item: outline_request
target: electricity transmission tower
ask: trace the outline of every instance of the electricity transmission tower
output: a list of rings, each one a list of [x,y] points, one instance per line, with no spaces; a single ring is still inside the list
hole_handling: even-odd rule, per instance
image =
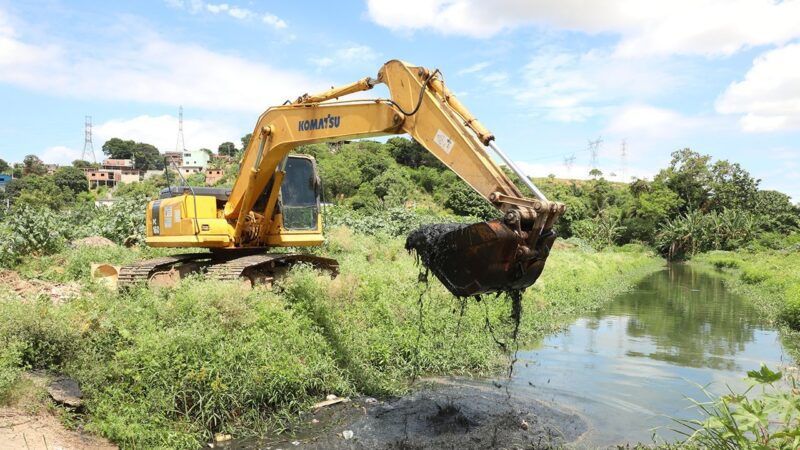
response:
[[[626,141],[624,138],[621,143],[621,152],[622,174],[622,181],[624,182],[626,181],[627,157],[627,150]]]
[[[591,141],[593,140],[588,141],[589,149],[591,153],[591,163],[592,169],[597,169],[597,164],[599,148],[603,141],[601,137],[599,137],[595,140]]]
[[[567,169],[568,174],[571,170],[576,158],[575,154],[574,153],[570,156],[564,158],[564,164]]]
[[[85,116],[85,134],[84,145],[82,153],[81,160],[86,161],[90,161],[89,157],[91,157],[91,162],[96,164],[96,159],[93,147],[92,134],[92,116]]]
[[[179,119],[178,134],[176,144],[176,152],[181,152],[185,151],[185,145],[183,127],[183,109],[182,104],[179,108]]]

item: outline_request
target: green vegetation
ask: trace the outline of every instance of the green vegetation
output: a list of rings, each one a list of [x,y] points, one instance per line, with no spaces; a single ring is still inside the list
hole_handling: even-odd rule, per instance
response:
[[[783,340],[786,347],[796,358],[800,357],[800,270],[800,252],[797,251],[800,244],[800,235],[795,234],[784,238],[785,249],[773,250],[764,249],[754,252],[712,252],[697,256],[692,260],[694,264],[711,266],[725,274],[729,288],[748,297],[768,319],[783,325]]]
[[[22,369],[47,369],[77,378],[87,396],[86,427],[126,447],[196,448],[218,431],[240,435],[281,429],[293,412],[331,393],[347,395],[357,392],[379,395],[403,392],[414,375],[491,373],[508,363],[485,326],[488,318],[498,341],[511,339],[510,302],[503,298],[485,298],[482,302],[456,300],[437,282],[419,284],[416,260],[403,249],[403,240],[380,232],[371,237],[340,226],[329,231],[329,241],[317,251],[340,259],[342,273],[334,279],[306,268],[297,268],[276,289],[243,289],[240,285],[193,278],[168,291],[142,288],[119,294],[108,292],[90,281],[87,266],[92,262],[124,263],[147,256],[141,250],[111,247],[67,249],[48,257],[25,257],[17,268],[22,275],[57,282],[77,280],[83,285],[79,295],[58,306],[45,297],[0,290],[0,347],[6,349],[0,356],[0,387],[13,386]],[[521,340],[530,342],[566,324],[577,314],[597,306],[661,264],[645,252],[598,252],[565,244],[551,256],[541,282],[525,293]]]
[[[675,420],[681,427],[678,431],[688,438],[683,445],[690,448],[733,449],[796,449],[800,447],[800,393],[796,378],[779,372],[774,372],[762,365],[760,371],[749,371],[747,377],[752,386],[742,393],[731,392],[727,395],[717,398],[710,396],[708,401],[702,402],[694,400],[694,406],[702,412],[706,418],[702,420]],[[754,395],[750,392],[754,390],[758,390]]]
[[[90,262],[124,263],[173,252],[143,248],[144,204],[169,183],[166,177],[117,186],[112,195],[120,200],[110,207],[96,207],[94,200],[110,195],[104,187],[91,191],[78,174],[91,164],[81,160],[48,176],[45,164],[32,154],[13,166],[0,163],[0,171],[15,174],[0,200],[11,202],[11,209],[0,209],[0,267],[12,268],[26,278],[52,283],[79,282],[78,295],[59,304],[36,291],[21,294],[0,284],[0,403],[12,398],[24,370],[46,368],[78,379],[87,395],[87,427],[127,447],[196,448],[217,432],[244,434],[282,429],[294,412],[329,393],[382,395],[403,392],[417,375],[493,373],[508,362],[495,341],[508,342],[512,328],[510,301],[502,297],[460,301],[451,297],[437,281],[421,285],[415,259],[404,251],[402,236],[422,224],[437,222],[472,222],[497,216],[497,211],[416,142],[396,137],[383,143],[369,141],[307,145],[296,150],[316,157],[324,186],[325,216],[328,239],[323,247],[311,250],[340,260],[342,274],[334,280],[306,268],[297,268],[274,289],[243,290],[237,286],[193,277],[172,290],[135,289],[121,294],[109,293],[88,279]],[[589,181],[546,179],[535,180],[548,197],[568,204],[566,215],[556,224],[561,237],[541,280],[525,293],[520,342],[532,342],[568,323],[575,315],[594,308],[660,264],[649,248],[671,258],[688,258],[727,273],[732,288],[752,298],[766,316],[784,325],[790,351],[799,341],[790,329],[800,329],[800,209],[782,193],[760,190],[758,181],[737,164],[685,149],[674,152],[671,163],[651,180],[611,183],[596,169]],[[135,158],[138,169],[164,168],[156,148],[148,144],[111,138],[102,148],[110,158]],[[219,185],[231,185],[238,171],[240,151],[229,141],[217,147],[226,176]],[[87,236],[104,236],[125,247],[71,247],[69,243]],[[716,417],[741,419],[717,402]],[[696,436],[713,436],[711,421]],[[762,443],[764,435],[744,434],[744,439]],[[190,184],[204,184],[203,175],[190,177]],[[693,444],[713,443],[698,437]]]

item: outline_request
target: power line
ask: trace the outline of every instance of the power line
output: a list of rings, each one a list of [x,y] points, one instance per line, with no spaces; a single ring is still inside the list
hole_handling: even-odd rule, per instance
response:
[[[92,132],[92,116],[86,115],[85,120],[84,135],[85,135],[83,151],[82,152],[81,160],[85,161],[89,161],[87,155],[91,155],[91,162],[96,164],[96,159],[93,147]]]

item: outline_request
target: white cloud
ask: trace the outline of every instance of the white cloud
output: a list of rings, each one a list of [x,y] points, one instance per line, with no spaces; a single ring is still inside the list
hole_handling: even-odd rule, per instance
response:
[[[364,45],[353,45],[336,51],[330,56],[320,57],[311,59],[310,62],[321,68],[336,65],[367,63],[372,63],[379,56],[371,47]]]
[[[519,80],[512,82],[504,92],[539,116],[561,122],[580,122],[609,110],[612,106],[621,102],[641,102],[663,95],[683,83],[674,72],[682,72],[674,69],[675,64],[658,58],[633,59],[598,50],[582,53],[564,52],[557,48],[546,47],[539,50],[519,72]]]
[[[271,26],[277,29],[282,29],[287,28],[286,22],[276,16],[272,14],[267,13],[267,14],[262,15],[261,19],[263,23]]]
[[[523,82],[515,96],[520,101],[531,104],[534,109],[541,111],[542,115],[550,119],[565,122],[582,121],[594,114],[593,107],[588,105],[597,97],[597,87],[584,72],[580,67],[580,55],[564,53],[553,53],[545,52],[538,55],[522,68]]]
[[[45,149],[38,155],[43,162],[50,164],[69,165],[74,161],[80,159],[82,155],[82,151],[77,150],[64,146],[54,146]],[[96,149],[95,153],[96,153],[98,160],[100,158]]]
[[[507,73],[499,71],[494,72],[490,72],[479,76],[479,79],[485,83],[497,86],[503,86],[507,82],[509,77]]]
[[[627,136],[667,137],[680,135],[705,123],[702,119],[685,116],[675,111],[648,105],[638,104],[640,105],[629,105],[622,108],[613,116],[606,131],[613,134]]]
[[[464,75],[479,72],[486,68],[490,66],[491,62],[485,61],[474,64],[459,71],[458,72],[459,75]]]
[[[176,147],[178,124],[178,118],[170,115],[153,116],[142,115],[133,118],[125,119],[113,119],[95,126],[93,130],[97,142],[101,144],[110,138],[117,137],[121,139],[148,143],[155,146],[161,151],[173,151]],[[242,133],[237,127],[205,120],[184,119],[184,140],[187,149],[209,148],[215,151],[221,142],[229,141],[238,144]],[[100,152],[98,147],[98,160],[100,157]]]
[[[795,129],[800,129],[800,44],[796,43],[769,51],[755,59],[752,66],[742,81],[731,83],[715,104],[717,111],[724,114],[745,114],[740,120],[741,129],[750,132],[765,132]]]
[[[206,3],[201,0],[192,0],[188,2],[181,0],[165,0],[168,6],[175,8],[189,10],[192,14],[196,14],[203,10],[215,15],[222,14],[226,14],[231,17],[238,20],[251,20],[257,18],[263,23],[277,30],[287,28],[287,23],[274,14],[268,13],[260,14],[246,8],[233,5],[226,3]]]
[[[34,90],[67,96],[174,105],[180,104],[202,108],[258,112],[302,93],[323,89],[331,83],[317,81],[301,73],[278,68],[241,57],[213,51],[197,45],[170,42],[153,33],[141,30],[136,38],[126,38],[119,42],[107,42],[90,49],[70,44],[30,43],[16,36],[11,28],[2,24],[3,33],[0,37],[0,81]]]
[[[392,30],[403,31],[430,29],[445,35],[463,35],[479,38],[486,38],[506,30],[528,25],[576,31],[590,34],[611,33],[621,37],[618,47],[619,53],[629,55],[658,54],[691,54],[724,55],[733,53],[743,48],[767,44],[783,43],[800,35],[800,2],[793,0],[778,2],[770,0],[681,0],[669,1],[617,0],[588,2],[581,0],[544,0],[538,1],[500,0],[489,2],[481,0],[367,0],[368,14],[373,21]]]

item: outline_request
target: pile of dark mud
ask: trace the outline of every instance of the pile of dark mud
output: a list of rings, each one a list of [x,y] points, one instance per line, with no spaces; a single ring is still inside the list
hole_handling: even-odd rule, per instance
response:
[[[587,425],[577,414],[561,411],[529,398],[509,398],[505,391],[491,386],[458,384],[454,385],[436,385],[399,399],[385,402],[367,402],[359,400],[326,408],[303,418],[310,428],[317,428],[317,434],[310,430],[301,430],[294,436],[281,441],[242,441],[229,443],[225,448],[369,449],[418,449],[557,448],[576,440],[587,430]]]

